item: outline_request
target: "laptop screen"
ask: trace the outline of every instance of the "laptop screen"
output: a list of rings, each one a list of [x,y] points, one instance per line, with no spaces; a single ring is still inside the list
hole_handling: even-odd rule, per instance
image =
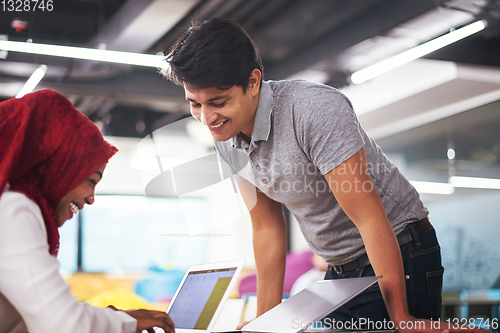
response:
[[[173,301],[168,313],[174,323],[176,328],[187,329],[195,329],[206,330],[208,327],[230,283],[236,272],[237,267],[230,267],[232,268],[215,269],[195,271],[189,272],[177,296]]]

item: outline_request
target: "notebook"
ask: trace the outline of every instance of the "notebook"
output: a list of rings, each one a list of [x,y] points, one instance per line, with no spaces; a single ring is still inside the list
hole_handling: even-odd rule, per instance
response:
[[[190,266],[184,276],[166,311],[174,322],[177,333],[206,333],[210,332],[228,297],[235,284],[244,264],[244,260],[238,260],[234,261],[230,261],[197,265]]]
[[[235,261],[192,266],[188,269],[167,310],[175,325],[176,333],[211,333],[214,325],[241,269],[244,261]],[[309,324],[316,322],[341,306],[378,281],[382,277],[364,277],[347,279],[317,281],[295,295],[289,298],[243,327],[241,332],[284,333],[299,333],[309,328]]]
[[[292,296],[243,327],[242,332],[289,333],[298,333],[309,329],[309,325],[313,324],[341,306],[378,281],[382,277],[363,277],[359,278],[328,280],[324,280],[315,282],[298,293]]]

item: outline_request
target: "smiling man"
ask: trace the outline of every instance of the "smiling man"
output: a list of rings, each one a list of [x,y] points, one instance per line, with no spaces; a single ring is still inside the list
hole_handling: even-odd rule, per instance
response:
[[[242,133],[249,141],[252,134],[259,94],[260,76],[260,71],[255,69],[251,76],[250,81],[255,82],[245,93],[240,86],[234,86],[226,90],[220,90],[216,88],[197,89],[187,84],[185,85],[186,99],[190,102],[192,115],[209,128],[213,136],[216,141],[226,141],[240,133]]]
[[[168,79],[183,87],[194,117],[208,127],[215,140],[218,152],[237,173],[235,178],[250,211],[253,227],[253,238],[257,272],[258,316],[280,303],[282,297],[286,252],[286,225],[283,213],[283,204],[294,214],[310,247],[329,263],[326,279],[382,275],[380,285],[364,292],[331,315],[334,320],[348,321],[364,318],[373,321],[391,320],[402,328],[419,318],[439,320],[441,312],[442,267],[439,246],[432,226],[427,218],[428,212],[422,203],[417,192],[360,126],[349,100],[335,88],[305,81],[262,81],[263,69],[257,49],[248,35],[237,23],[223,19],[212,19],[200,24],[194,24],[174,45],[167,59],[170,67],[164,74]],[[251,191],[257,192],[257,203],[250,203]],[[431,321],[425,321],[429,331]]]

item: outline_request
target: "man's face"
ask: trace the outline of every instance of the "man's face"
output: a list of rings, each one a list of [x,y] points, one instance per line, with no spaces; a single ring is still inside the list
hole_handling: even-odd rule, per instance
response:
[[[220,90],[216,88],[210,88],[195,90],[184,86],[186,98],[190,103],[190,107],[193,117],[204,124],[210,131],[215,140],[224,142],[242,131],[249,139],[252,135],[260,88],[260,72],[256,69],[251,77],[249,86],[245,93],[241,86],[234,86],[226,90]]]

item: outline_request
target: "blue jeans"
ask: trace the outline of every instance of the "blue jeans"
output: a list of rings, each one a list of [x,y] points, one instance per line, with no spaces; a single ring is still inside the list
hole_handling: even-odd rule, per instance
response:
[[[434,229],[400,247],[403,260],[405,276],[407,300],[410,314],[417,318],[438,320],[441,316],[441,302],[442,278],[444,270],[441,264],[440,247],[438,243]],[[366,290],[326,317],[338,321],[350,321],[362,318],[369,319],[374,322],[379,321],[389,321],[390,318],[377,283]],[[324,279],[335,279],[374,276],[374,271],[371,265],[356,270],[337,274],[330,265]]]

